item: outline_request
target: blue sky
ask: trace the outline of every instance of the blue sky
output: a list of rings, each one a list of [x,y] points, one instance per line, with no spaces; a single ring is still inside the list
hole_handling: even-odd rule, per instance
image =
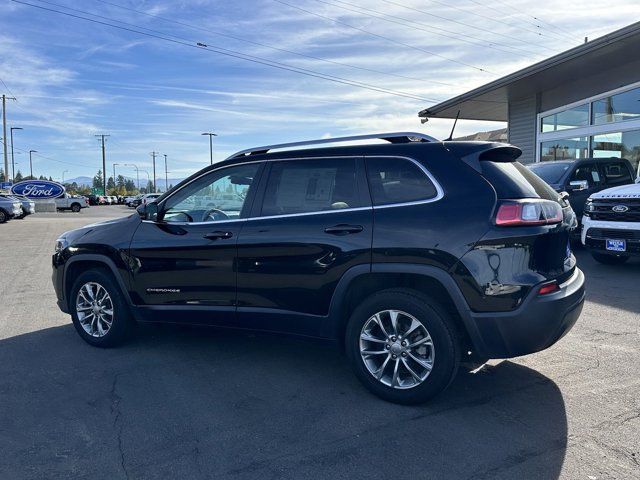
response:
[[[216,161],[238,150],[257,145],[314,138],[399,130],[421,131],[442,138],[447,136],[452,122],[440,119],[421,126],[416,113],[423,108],[583,42],[585,35],[594,38],[638,20],[637,0],[609,2],[590,0],[539,1],[503,0],[240,0],[234,1],[168,0],[23,0],[31,4],[118,25],[174,40],[178,43],[98,24],[6,0],[2,0],[0,22],[0,80],[0,93],[13,93],[19,101],[7,103],[8,125],[25,128],[14,133],[15,148],[26,151],[34,148],[34,174],[68,178],[93,175],[101,166],[99,143],[93,134],[107,133],[107,167],[110,175],[112,163],[133,163],[151,172],[151,150],[168,155],[170,177],[181,178],[209,164],[208,140],[199,133],[212,130],[219,135],[213,142]],[[278,63],[282,66],[387,90],[383,92],[330,81],[216,53],[215,49]],[[458,123],[458,135],[499,128],[500,124],[466,121]],[[28,172],[28,153],[16,154],[17,169]],[[133,168],[118,166],[116,172],[134,177]],[[208,47],[194,48],[198,41]]]

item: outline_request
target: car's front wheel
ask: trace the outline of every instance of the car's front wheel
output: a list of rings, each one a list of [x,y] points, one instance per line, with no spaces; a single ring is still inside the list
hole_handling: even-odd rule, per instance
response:
[[[0,224],[3,223],[5,223],[8,219],[9,217],[4,210],[0,209]]]
[[[73,323],[79,335],[89,344],[100,347],[111,347],[122,343],[130,334],[133,323],[122,293],[112,276],[108,273],[99,269],[92,269],[81,274],[75,282],[71,290],[70,305]]]
[[[604,254],[592,252],[592,257],[598,262],[607,265],[619,265],[623,264],[628,261],[630,257],[626,255],[614,255]]]
[[[451,382],[457,372],[460,356],[458,337],[449,315],[443,307],[429,297],[408,289],[390,289],[373,294],[354,310],[347,326],[346,337],[346,350],[357,377],[370,391],[386,400],[403,404],[414,404],[426,401],[444,390]]]
[[[82,207],[78,204],[73,204],[71,207],[72,212],[76,213],[80,212],[81,208]]]

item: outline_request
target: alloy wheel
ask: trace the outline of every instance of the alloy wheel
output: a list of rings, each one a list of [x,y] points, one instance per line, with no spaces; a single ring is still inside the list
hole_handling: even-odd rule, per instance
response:
[[[398,310],[383,310],[373,315],[365,322],[360,335],[360,353],[365,366],[371,375],[384,385],[397,389],[407,389],[415,387],[423,383],[431,373],[434,364],[435,352],[433,341],[426,327],[415,317],[405,312]]]
[[[76,300],[76,311],[79,322],[85,332],[93,337],[103,337],[108,333],[112,326],[114,315],[114,309],[112,300],[106,289],[98,283],[94,282],[87,282],[79,289]]]

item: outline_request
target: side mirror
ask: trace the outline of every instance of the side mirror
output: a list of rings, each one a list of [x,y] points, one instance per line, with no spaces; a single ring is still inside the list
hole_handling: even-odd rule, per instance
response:
[[[569,185],[573,191],[580,191],[585,190],[589,188],[589,184],[588,181],[584,180],[580,180],[576,181],[570,181]]]
[[[144,220],[156,221],[158,213],[158,207],[157,203],[148,203],[139,205],[136,209],[141,219]]]

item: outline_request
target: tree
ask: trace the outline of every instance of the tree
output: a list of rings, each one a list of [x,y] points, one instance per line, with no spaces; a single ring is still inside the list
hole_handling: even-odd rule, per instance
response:
[[[92,181],[93,188],[102,189],[103,187],[103,177],[102,170],[98,170],[97,174],[93,177],[93,183]]]
[[[4,171],[1,167],[0,169],[0,182],[4,182],[6,181]]]
[[[115,182],[112,176],[107,179],[107,190],[111,195],[115,194],[116,186]]]
[[[153,183],[149,180],[146,187],[146,191],[149,192],[153,192]]]
[[[123,175],[118,175],[116,181],[116,185],[118,189],[122,188],[126,188],[125,182],[126,183],[125,179]]]
[[[15,175],[14,181],[15,183],[19,182],[23,180],[23,176],[20,171],[21,170],[18,170]]]
[[[127,179],[125,182],[125,187],[126,191],[130,193],[135,193],[133,192],[137,191],[135,184],[133,181],[134,180]]]

